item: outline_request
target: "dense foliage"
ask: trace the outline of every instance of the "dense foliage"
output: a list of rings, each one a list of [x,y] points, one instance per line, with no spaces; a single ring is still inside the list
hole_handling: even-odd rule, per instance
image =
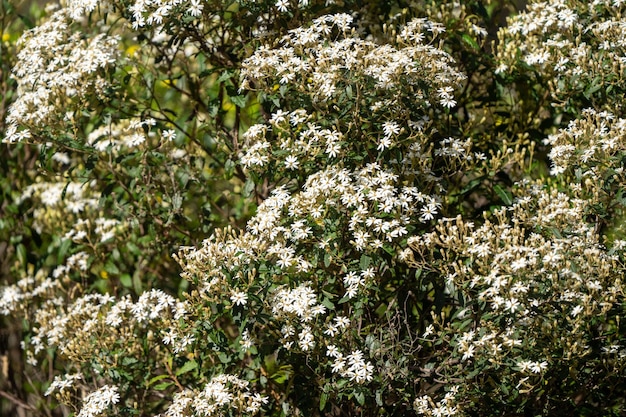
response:
[[[622,106],[626,72],[626,2],[615,0],[362,2],[355,0],[64,0],[41,9],[4,0],[0,5],[0,135],[2,139],[0,221],[1,411],[32,416],[227,416],[254,415],[403,416],[626,415],[626,334],[621,329],[625,298],[626,112]]]

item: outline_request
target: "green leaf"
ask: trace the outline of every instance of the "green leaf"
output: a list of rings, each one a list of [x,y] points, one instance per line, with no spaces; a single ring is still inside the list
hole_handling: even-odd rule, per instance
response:
[[[32,29],[35,25],[31,19],[27,16],[22,14],[18,14],[18,16],[23,23],[26,28],[28,29]]]
[[[229,98],[233,104],[234,104],[238,107],[240,107],[242,108],[246,106],[247,98],[247,96],[243,95],[237,95],[239,96],[235,96],[229,97]]]
[[[71,239],[64,239],[60,245],[57,257],[57,264],[62,264],[66,254],[73,243]]]
[[[368,256],[364,254],[363,254],[360,259],[360,264],[359,264],[361,269],[364,270],[368,268],[371,262],[371,258]]]
[[[326,297],[324,297],[322,303],[328,310],[333,311],[335,308],[334,304]]]
[[[236,167],[235,162],[230,159],[230,158],[225,162],[224,171],[224,176],[227,180],[232,178],[234,174],[235,168]]]
[[[330,266],[331,262],[331,257],[330,253],[325,253],[324,258],[324,265],[327,269]]]
[[[596,76],[592,81],[584,92],[584,96],[588,99],[590,99],[593,94],[600,90],[603,86],[602,80],[600,76]]]
[[[135,358],[131,357],[124,357],[122,360],[122,365],[127,366],[132,365],[138,362],[139,361]]]
[[[197,368],[198,366],[197,362],[195,360],[191,360],[191,361],[186,362],[180,369],[176,371],[176,376],[179,376],[183,374],[191,371]]]
[[[129,240],[126,244],[126,246],[130,253],[136,256],[140,256],[142,253],[141,249],[134,243],[130,241]]]
[[[119,279],[121,284],[126,288],[131,288],[132,286],[132,279],[130,275],[128,274],[122,274]]]
[[[322,392],[320,399],[319,410],[322,411],[324,409],[328,399],[328,395],[326,392]]]
[[[166,374],[162,374],[152,378],[146,384],[148,387],[157,382],[169,377],[170,376]]]
[[[481,177],[473,179],[461,190],[460,195],[464,195],[472,191],[479,186],[484,178],[485,177]]]
[[[164,390],[173,385],[173,382],[163,382],[165,383],[157,384],[158,385],[154,386],[154,390],[159,391],[160,391]]]
[[[27,264],[27,254],[26,249],[24,245],[20,243],[16,248],[18,261],[19,261],[21,265],[26,266]]]
[[[217,80],[216,82],[219,83],[221,83],[232,78],[233,77],[233,73],[230,71],[224,71]]]
[[[291,374],[291,369],[290,365],[284,365],[286,366],[281,366],[280,370],[279,370],[271,375],[271,379],[275,382],[279,384],[282,384],[288,381]]]
[[[364,405],[365,403],[365,397],[363,392],[355,392],[354,396],[359,405]]]
[[[462,40],[467,44],[473,49],[475,50],[479,50],[481,48],[480,47],[476,41],[468,34],[462,34]]]
[[[120,273],[119,269],[118,268],[113,262],[109,261],[105,264],[105,266],[104,268],[107,273],[114,275],[119,275]]]
[[[136,294],[140,294],[144,291],[142,289],[143,285],[141,279],[141,274],[140,269],[137,269],[133,275],[132,281],[134,292],[135,290]]]
[[[451,325],[455,328],[455,329],[459,331],[463,330],[467,328],[472,324],[473,320],[473,319],[470,318],[462,322],[456,322]]]
[[[513,202],[512,194],[499,185],[495,184],[493,188],[496,193],[502,200],[505,205],[511,205]]]
[[[339,304],[343,304],[349,301],[350,299],[349,297],[345,296],[339,300],[338,303]]]
[[[243,190],[243,196],[247,198],[250,197],[255,189],[255,183],[250,179],[248,179],[245,184]]]

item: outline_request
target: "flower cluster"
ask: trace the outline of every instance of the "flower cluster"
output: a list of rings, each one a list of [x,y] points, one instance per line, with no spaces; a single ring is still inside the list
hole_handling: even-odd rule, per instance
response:
[[[116,239],[123,234],[126,224],[119,220],[102,216],[99,201],[100,193],[92,189],[93,182],[85,184],[69,181],[52,183],[42,182],[37,182],[25,188],[17,201],[22,205],[30,204],[34,206],[32,210],[33,228],[39,233],[61,233],[61,239],[55,243],[56,246],[67,245],[66,241],[71,241],[77,247],[64,263],[56,266],[51,273],[55,280],[69,277],[72,272],[77,272],[79,276],[88,276],[90,267],[97,248],[114,243]]]
[[[609,176],[614,175],[621,177],[621,167],[615,168],[616,162],[626,147],[626,119],[617,118],[610,112],[586,109],[581,112],[581,117],[570,122],[566,129],[562,129],[545,139],[545,144],[550,146],[549,156],[552,163],[551,174],[556,175],[574,171],[579,169],[578,176],[580,181],[584,183],[589,181],[594,184],[604,182]]]
[[[185,302],[177,300],[159,290],[152,290],[144,293],[135,303],[129,296],[117,299],[109,295],[89,294],[79,298],[68,305],[63,305],[63,300],[53,299],[39,309],[33,321],[38,325],[30,342],[34,358],[47,348],[55,348],[68,359],[78,361],[90,352],[94,346],[103,351],[110,351],[123,345],[128,352],[136,351],[135,355],[141,355],[140,343],[142,336],[149,333],[160,338],[164,347],[170,345],[175,353],[186,351],[193,342],[193,337],[185,333],[180,327],[180,320],[186,316],[189,306]],[[113,365],[103,358],[97,363],[105,370]]]
[[[60,9],[41,25],[31,30],[20,39],[20,50],[17,63],[13,70],[13,74],[18,84],[17,98],[10,108],[7,117],[8,127],[4,141],[13,142],[31,138],[31,128],[38,130],[48,126],[55,126],[73,117],[73,112],[79,109],[79,100],[92,93],[103,96],[110,85],[104,72],[117,60],[119,38],[99,34],[92,37],[69,30],[71,24],[67,9]]]
[[[261,48],[243,65],[242,86],[260,88],[271,94],[276,83],[286,104],[270,116],[267,123],[254,125],[245,133],[240,163],[248,170],[274,181],[270,172],[276,164],[293,173],[297,185],[275,185],[247,224],[247,232],[223,231],[204,241],[202,247],[182,249],[176,256],[183,269],[182,276],[198,286],[198,298],[246,314],[245,341],[275,335],[287,354],[300,353],[324,363],[323,347],[334,360],[327,365],[334,374],[360,385],[373,380],[374,366],[366,354],[374,354],[349,330],[350,319],[338,311],[337,296],[355,303],[366,298],[388,265],[387,253],[398,253],[409,233],[438,217],[442,202],[440,196],[428,192],[444,190],[443,177],[457,174],[457,169],[474,160],[471,141],[448,138],[433,142],[430,135],[436,130],[428,117],[452,106],[454,89],[464,78],[452,68],[449,56],[435,47],[421,43],[428,36],[435,36],[444,29],[424,19],[413,21],[403,29],[397,48],[358,39],[350,28],[352,18],[346,14],[320,17],[308,28],[293,30],[276,49]],[[372,112],[384,116],[380,124],[366,125]],[[337,115],[337,103],[345,103],[346,112]],[[371,152],[372,158],[364,161],[359,155]],[[267,312],[258,309],[267,304]]]
[[[271,79],[277,79],[281,85],[299,86],[307,84],[304,91],[312,97],[314,101],[327,101],[341,91],[332,84],[339,82],[348,82],[347,74],[354,74],[357,81],[360,77],[369,76],[375,83],[374,88],[393,90],[402,85],[416,85],[425,80],[438,84],[442,87],[461,82],[465,78],[451,66],[451,57],[441,50],[423,43],[427,36],[435,37],[446,30],[439,24],[423,19],[415,19],[403,27],[399,37],[399,45],[404,47],[398,50],[388,45],[378,45],[354,37],[351,28],[353,18],[346,14],[336,14],[314,19],[310,26],[293,30],[281,40],[281,48],[273,49],[261,48],[249,59],[244,63],[242,75],[244,88],[253,83],[264,83]],[[320,48],[320,41],[330,41],[328,45]],[[418,62],[416,57],[422,58],[424,62]]]
[[[332,167],[311,175],[304,185],[301,192],[291,195],[283,188],[276,189],[259,209],[257,215],[247,224],[251,234],[272,242],[277,241],[315,243],[322,249],[347,236],[339,236],[329,239],[331,230],[320,221],[324,214],[330,211],[343,215],[350,231],[350,242],[358,251],[374,251],[383,247],[386,242],[394,242],[406,235],[413,215],[421,213],[420,222],[428,222],[436,215],[439,204],[436,197],[423,194],[415,187],[406,186],[398,188],[395,181],[397,177],[392,171],[385,171],[375,162],[354,173],[344,169],[340,170]],[[296,258],[288,259],[289,252],[274,251],[283,259],[282,264],[286,267],[303,264]]]
[[[0,314],[5,315],[13,315],[28,309],[28,306],[32,303],[34,299],[40,298],[45,300],[53,298],[57,291],[61,290],[61,286],[58,281],[48,277],[44,277],[43,270],[34,277],[30,276],[22,278],[12,285],[8,285],[3,287],[0,293]]]
[[[459,391],[459,386],[452,386],[442,399],[436,403],[433,400],[430,396],[426,395],[420,397],[415,400],[414,403],[415,410],[421,415],[431,417],[460,415],[460,410],[455,405],[457,401],[456,397]]]
[[[87,137],[86,143],[98,150],[102,152],[108,150],[118,151],[123,148],[131,149],[135,148],[144,143],[150,138],[155,138],[157,133],[149,129],[156,125],[156,121],[150,117],[144,120],[134,119],[124,119],[117,123],[106,123],[91,132]],[[175,131],[165,130],[159,135],[168,142],[175,138]]]
[[[174,257],[182,266],[181,277],[196,284],[201,295],[215,301],[215,296],[224,292],[231,293],[232,287],[230,272],[252,264],[258,259],[267,247],[265,242],[247,233],[239,233],[230,228],[219,230],[209,238],[204,240],[201,247],[183,247]],[[250,283],[257,271],[252,270],[248,276],[242,273],[234,276],[239,280]]]
[[[137,0],[126,6],[132,15],[132,23],[133,29],[137,30],[149,26],[157,26],[162,25],[168,21],[184,18],[188,16],[196,18],[201,15],[205,5],[199,0],[187,0],[183,1],[177,0],[170,1],[156,0]],[[75,20],[80,20],[90,13],[97,11],[103,14],[121,5],[113,1],[75,0],[67,0],[65,6],[70,12],[70,17]]]
[[[249,382],[228,374],[224,374],[213,377],[205,386],[203,390],[186,390],[175,394],[173,402],[162,416],[167,417],[200,416],[218,416],[229,415],[229,411],[235,411],[240,414],[253,415],[259,412],[263,404],[268,403],[268,398],[250,391]]]
[[[67,374],[62,377],[58,376],[55,376],[54,380],[44,394],[45,396],[49,396],[51,394],[56,391],[62,393],[69,388],[74,388],[75,382],[83,379],[83,376],[80,372],[75,374]]]
[[[307,164],[322,156],[332,161],[352,156],[361,150],[378,153],[398,147],[404,148],[419,140],[417,136],[429,119],[429,110],[438,103],[445,108],[454,106],[453,91],[464,81],[464,76],[454,69],[452,59],[444,51],[424,43],[427,36],[434,38],[444,29],[425,19],[415,20],[404,26],[396,45],[379,45],[373,42],[359,39],[351,28],[352,16],[340,14],[316,18],[309,27],[296,29],[283,38],[278,48],[261,48],[242,64],[242,88],[256,88],[272,95],[278,85],[281,101],[294,101],[290,106],[316,108],[315,113],[299,107],[290,112],[279,111],[270,118],[270,125],[253,128],[247,133],[248,151],[241,160],[245,166],[262,165],[267,162],[270,148],[288,169],[295,169],[306,159]],[[371,120],[372,113],[378,123],[364,130],[359,120]],[[339,108],[341,113],[339,126],[335,125]],[[271,129],[274,137],[266,137]],[[294,97],[302,97],[299,103]]]
[[[332,371],[341,375],[342,377],[347,378],[358,383],[364,383],[372,380],[374,368],[371,362],[365,361],[363,353],[359,350],[357,350],[345,356],[341,353],[338,350],[334,345],[327,346],[327,355],[334,358],[334,361],[332,367]]]
[[[79,217],[84,219],[97,215],[99,193],[91,189],[91,183],[83,184],[75,182],[59,182],[54,183],[46,182],[40,182],[32,184],[25,188],[17,201],[21,204],[28,200],[34,205],[33,215],[34,221],[34,227],[39,233],[57,230],[67,232],[74,227]]]
[[[621,15],[624,11],[624,3],[620,1],[611,2],[596,0],[592,2],[580,1],[553,0],[529,2],[527,10],[509,19],[509,25],[501,30],[498,35],[500,40],[498,51],[499,66],[497,72],[505,74],[517,71],[523,72],[528,67],[549,81],[547,86],[553,99],[559,104],[565,104],[574,94],[591,99],[595,96],[603,102],[602,96],[624,90],[623,76],[626,62],[626,42]]]
[[[333,126],[325,128],[314,120],[320,114],[309,114],[303,109],[298,109],[292,112],[278,111],[271,116],[269,124],[254,125],[243,135],[244,141],[240,163],[249,171],[262,175],[273,164],[277,164],[286,170],[286,175],[309,175],[322,169],[327,165],[347,165],[358,149],[364,145],[349,125],[345,133]],[[425,182],[435,183],[439,180],[433,172],[436,157],[442,157],[450,167],[462,167],[479,158],[471,152],[472,143],[470,139],[462,140],[450,137],[439,142],[435,151],[429,143],[430,137],[424,132],[430,124],[424,119],[419,122],[408,122],[404,126],[395,121],[382,123],[381,132],[377,132],[378,138],[367,146],[371,150],[383,155],[389,150],[406,151],[401,159],[389,161],[395,171],[402,175],[416,177]]]
[[[309,6],[310,0],[297,0],[297,5],[295,0],[276,0],[274,6],[279,12],[284,13],[288,13],[296,9],[301,9],[305,7]],[[337,0],[325,0],[326,5],[334,4]]]
[[[550,147],[549,156],[552,162],[551,173],[570,183],[573,192],[582,199],[587,200],[587,214],[596,216],[596,227],[601,227],[600,222],[606,222],[617,231],[620,226],[623,209],[625,204],[623,191],[626,184],[626,180],[622,160],[626,142],[626,120],[606,111],[599,111],[592,109],[586,109],[581,112],[580,117],[570,122],[567,127],[547,137],[544,143]]]
[[[81,409],[77,416],[78,417],[96,417],[104,415],[104,413],[110,406],[118,403],[120,399],[120,396],[118,392],[118,387],[114,386],[106,385],[87,395],[83,400],[83,404]]]
[[[609,251],[599,242],[594,225],[587,222],[585,218],[590,202],[536,185],[522,183],[518,192],[522,196],[509,208],[495,211],[493,221],[488,218],[479,226],[460,218],[440,220],[436,231],[408,239],[414,253],[409,254],[408,261],[420,268],[436,268],[446,279],[446,288],[453,296],[463,300],[451,327],[442,326],[441,330],[450,334],[450,351],[464,362],[474,363],[466,368],[487,372],[494,367],[508,367],[509,376],[519,374],[517,388],[525,392],[532,389],[538,378],[546,378],[574,358],[591,363],[601,359],[592,347],[597,330],[603,332],[602,343],[606,348],[614,343],[614,332],[607,328],[595,328],[592,319],[612,314],[624,295],[622,280],[615,278],[614,272],[622,268],[618,256]],[[526,352],[539,352],[540,345],[550,352],[563,351],[559,356],[528,358]],[[469,314],[480,319],[472,324],[464,321]],[[464,374],[460,364],[455,371]],[[460,331],[469,324],[470,330]]]
[[[287,323],[281,328],[282,337],[281,342],[285,348],[290,349],[294,342],[290,338],[296,334],[296,325],[298,330],[298,346],[304,351],[312,349],[315,345],[315,341],[309,324],[316,316],[326,313],[326,308],[322,305],[318,304],[315,292],[307,284],[302,284],[293,290],[285,289],[280,289],[273,294],[272,309],[275,319]]]

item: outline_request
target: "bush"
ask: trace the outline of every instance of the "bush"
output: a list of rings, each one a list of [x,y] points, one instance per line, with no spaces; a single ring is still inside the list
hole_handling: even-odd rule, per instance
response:
[[[0,303],[10,341],[22,340],[1,392],[7,413],[18,408],[30,415],[199,415],[621,415],[626,412],[624,376],[626,350],[620,324],[624,303],[624,163],[626,116],[621,108],[624,44],[621,32],[622,2],[531,1],[523,12],[504,0],[410,4],[402,2],[197,0],[140,2],[71,0],[30,13],[37,23],[26,31],[24,14],[3,2],[2,86],[5,92],[0,130],[4,143],[0,240],[5,258]]]

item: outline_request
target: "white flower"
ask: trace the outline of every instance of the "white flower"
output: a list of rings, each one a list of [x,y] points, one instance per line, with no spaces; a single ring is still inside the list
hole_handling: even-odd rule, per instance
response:
[[[338,349],[335,345],[328,345],[327,348],[327,356],[335,358],[339,357],[341,355]]]
[[[62,164],[68,164],[70,163],[70,159],[67,153],[63,152],[55,152],[52,157],[52,159]]]
[[[191,0],[190,5],[187,11],[191,16],[196,17],[200,16],[204,7],[200,0]]]
[[[242,332],[240,343],[243,349],[247,350],[251,349],[254,345],[254,342],[248,330],[247,329]]]
[[[510,310],[513,314],[516,310],[518,310],[520,305],[519,301],[515,298],[510,298],[512,299],[507,300],[505,304],[505,308],[506,310]]]
[[[289,155],[285,160],[284,164],[287,169],[293,170],[298,168],[299,164],[298,158],[297,157],[293,155]]]
[[[575,317],[579,315],[583,310],[584,309],[583,306],[579,305],[578,305],[572,309],[571,313],[569,314],[573,317]]]
[[[327,147],[326,152],[330,158],[336,158],[338,154],[341,149],[340,145],[337,143],[332,143],[334,144],[329,144]]]
[[[534,373],[539,373],[547,368],[548,364],[548,363],[544,361],[542,362],[532,362],[530,366],[530,370]]]
[[[392,143],[390,138],[388,137],[384,137],[380,139],[377,148],[378,151],[382,151],[390,147]]]
[[[172,344],[178,337],[178,335],[171,329],[163,336],[162,341],[165,345],[167,345]]]
[[[173,141],[176,137],[176,131],[172,129],[168,130],[166,130],[162,132],[162,135],[163,139],[170,141]]]
[[[288,12],[289,10],[289,1],[287,0],[277,0],[275,4],[275,6],[278,10],[279,12],[284,13]]]
[[[83,379],[81,372],[76,374],[67,374],[62,377],[58,376],[55,376],[54,380],[48,389],[43,395],[48,396],[53,392],[57,390],[61,392],[67,388],[69,388],[73,386],[75,380]]]
[[[430,205],[431,204],[424,206],[420,208],[422,215],[421,213],[420,220],[422,222],[427,222],[434,219],[434,217],[437,213],[437,211],[436,206]]]
[[[388,121],[388,122],[383,123],[383,130],[385,137],[386,138],[399,134],[400,130],[401,130],[400,125],[396,122],[392,121]]]
[[[462,357],[462,361],[464,361],[473,357],[474,355],[475,346],[473,345],[469,345],[465,351]]]
[[[451,97],[447,97],[440,99],[440,104],[445,107],[447,108],[451,108],[455,106],[456,106],[457,102]]]
[[[236,305],[244,306],[247,302],[248,297],[246,293],[240,291],[236,291],[231,295],[230,300]]]

